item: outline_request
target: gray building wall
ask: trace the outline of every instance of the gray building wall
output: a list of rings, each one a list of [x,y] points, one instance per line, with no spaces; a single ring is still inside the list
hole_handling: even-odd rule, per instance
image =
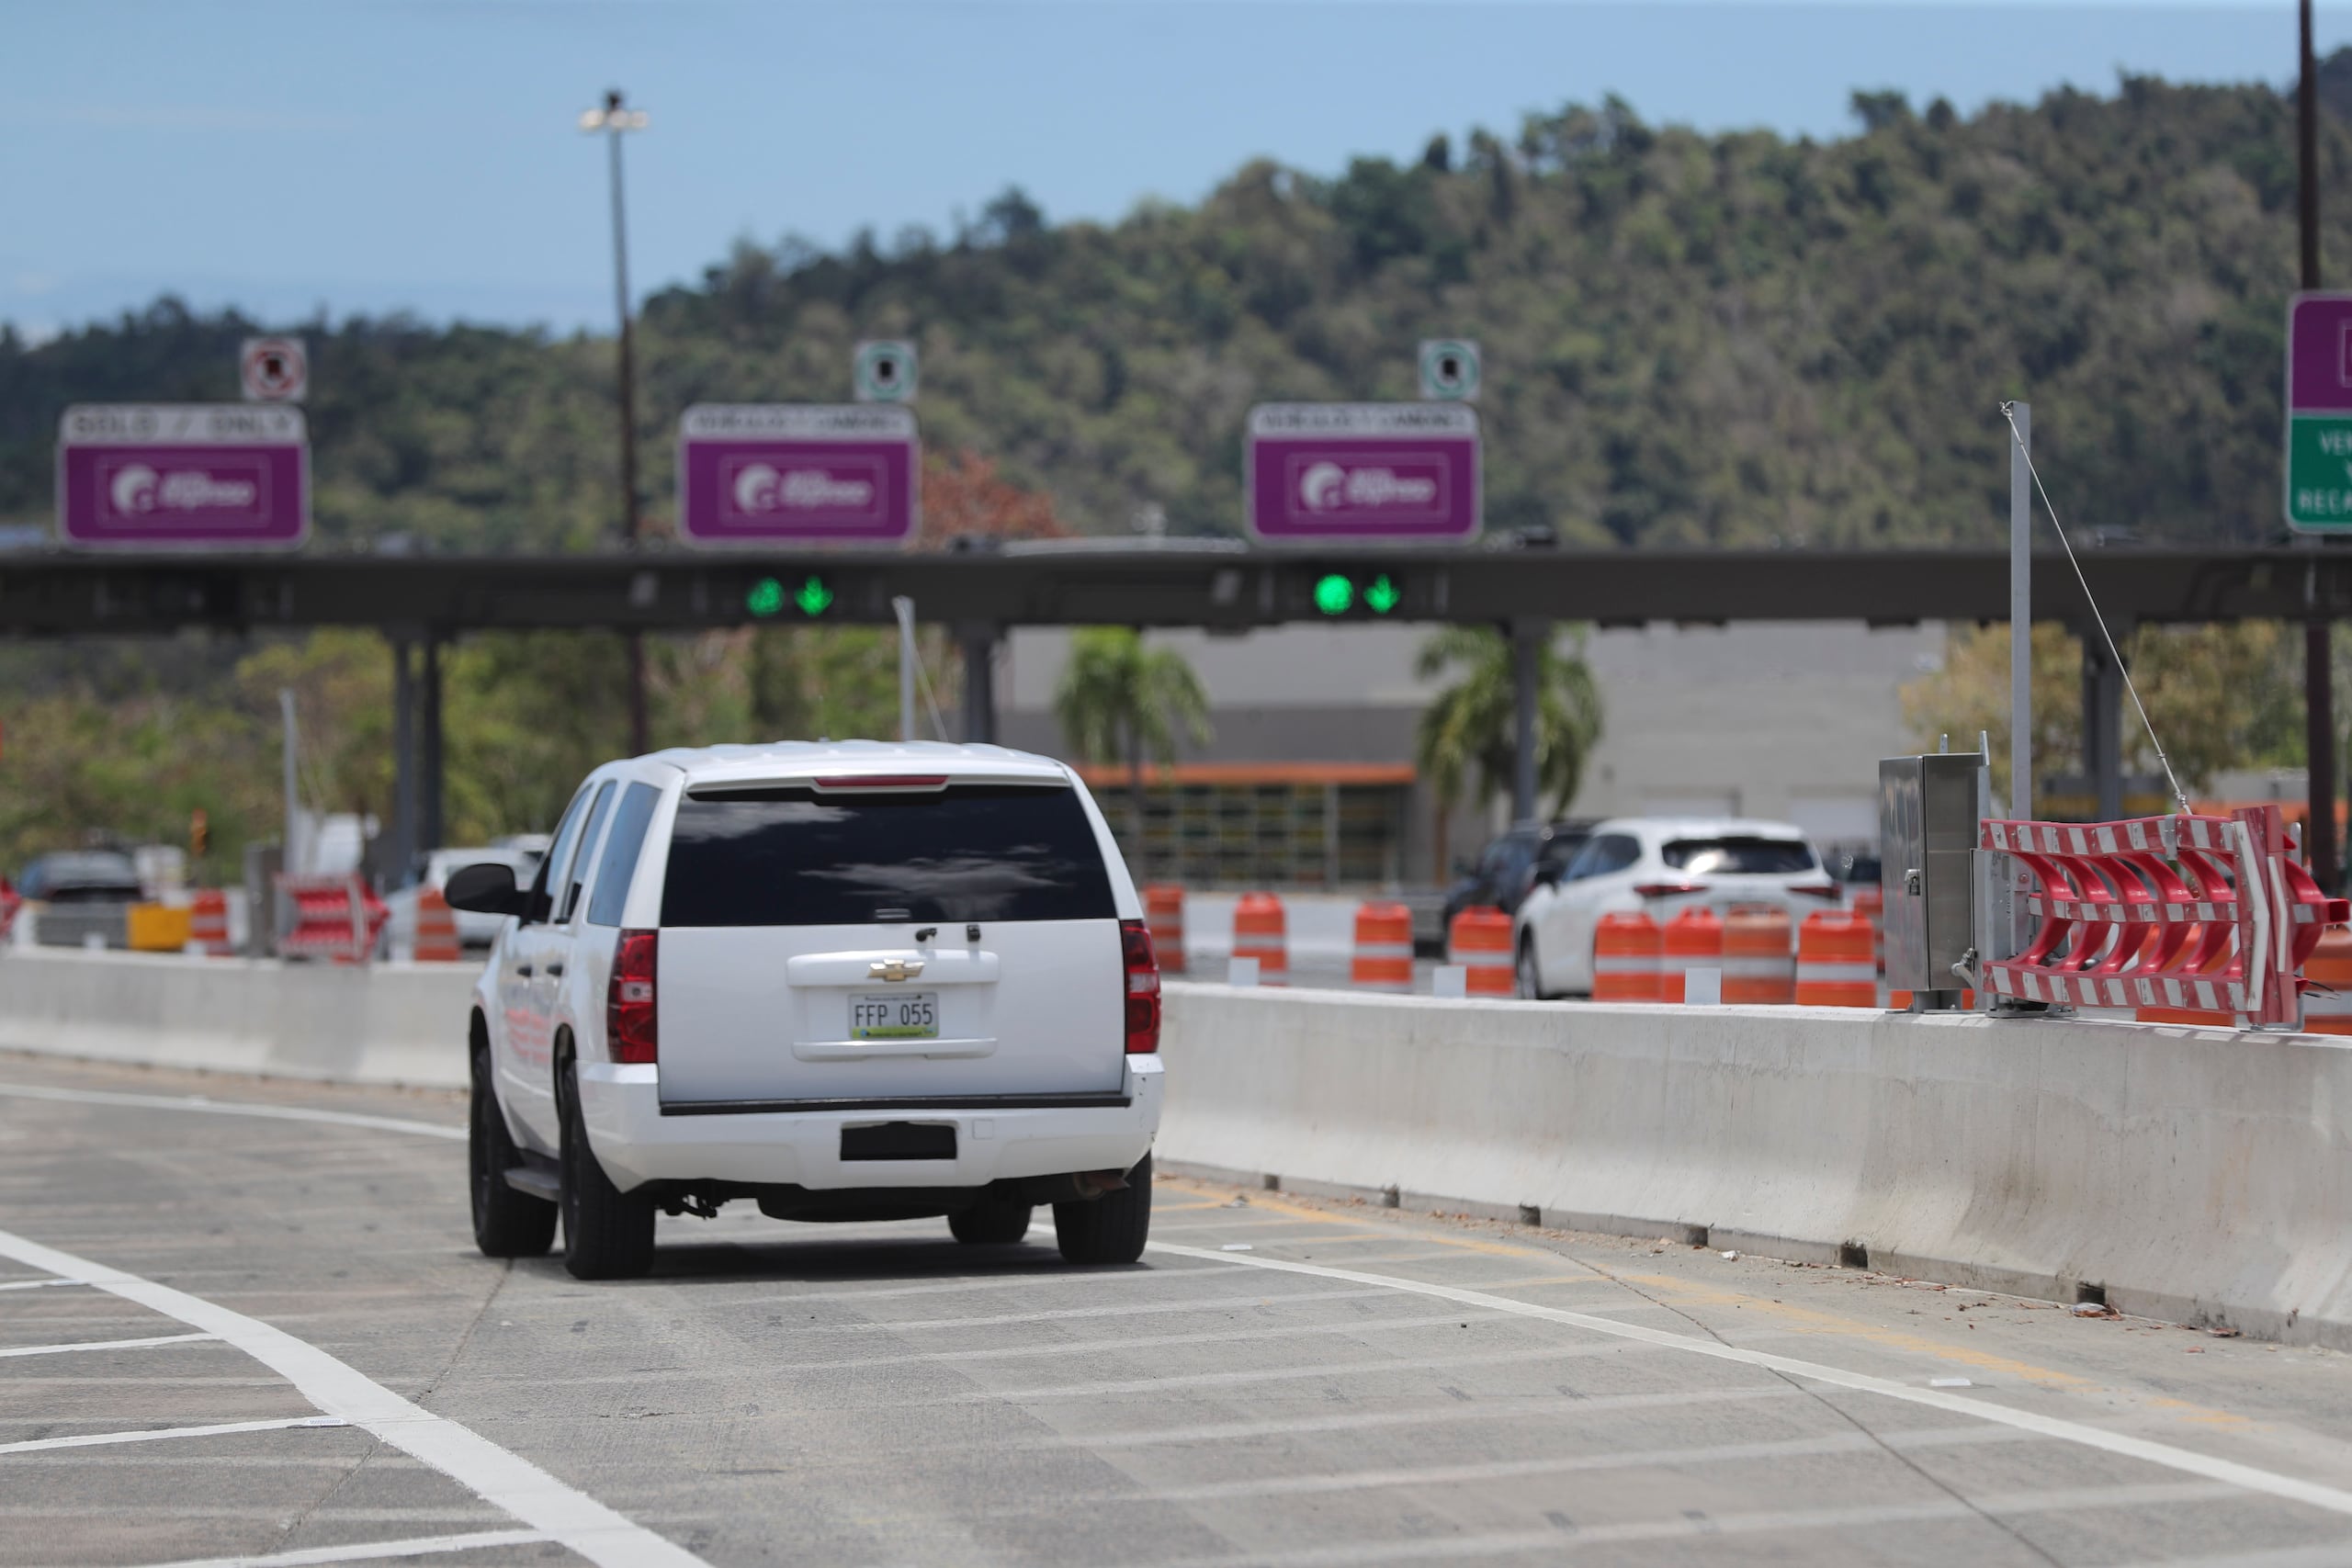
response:
[[[1900,688],[1942,666],[1943,627],[1876,629],[1844,622],[1687,628],[1664,626],[1589,632],[1585,648],[1605,703],[1605,735],[1589,766],[1570,815],[1734,814],[1793,820],[1823,842],[1874,838],[1876,761],[1914,748],[1901,716]],[[1184,654],[1212,699],[1213,740],[1185,752],[1185,760],[1238,762],[1411,762],[1419,717],[1444,680],[1424,681],[1413,670],[1427,627],[1353,624],[1284,627],[1237,637],[1155,630],[1149,640]],[[1000,732],[1004,743],[1058,756],[1065,749],[1050,706],[1067,653],[1066,631],[1027,627],[1012,635],[1000,657]],[[1417,784],[1408,813],[1407,880],[1433,880],[1440,832],[1428,787]],[[1451,814],[1443,830],[1445,859],[1465,856],[1508,818],[1504,799],[1468,804]]]

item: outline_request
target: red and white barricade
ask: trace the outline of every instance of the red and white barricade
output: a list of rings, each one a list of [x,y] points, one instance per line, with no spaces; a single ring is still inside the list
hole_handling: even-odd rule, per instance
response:
[[[2032,943],[2013,958],[1983,964],[1984,983],[2000,997],[2079,1007],[2185,1010],[2234,1017],[2250,1025],[2299,1026],[2303,968],[2327,926],[2344,922],[2352,904],[2325,897],[2290,852],[2288,832],[2277,806],[2242,808],[2229,817],[2176,816],[2089,824],[1984,820],[1980,847],[2008,853],[2030,870],[2037,885],[2028,900],[2029,912],[2042,923]]]
[[[292,904],[293,924],[278,940],[279,953],[286,957],[322,959],[348,964],[364,964],[371,959],[390,911],[360,877],[296,877],[280,875],[277,886]]]

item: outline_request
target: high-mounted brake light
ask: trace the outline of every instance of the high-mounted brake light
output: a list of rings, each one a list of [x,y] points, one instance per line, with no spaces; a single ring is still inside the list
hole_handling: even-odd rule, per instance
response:
[[[811,779],[812,786],[820,791],[850,791],[866,793],[885,791],[932,791],[944,789],[948,781],[945,775],[874,774],[821,776]]]
[[[1125,980],[1125,1050],[1127,1054],[1155,1054],[1159,1048],[1161,1025],[1161,978],[1149,931],[1143,921],[1123,920],[1120,926]]]
[[[624,930],[618,935],[608,988],[607,1008],[607,1044],[614,1062],[649,1065],[658,1061],[659,1042],[656,1008],[658,932],[650,930]]]
[[[1708,890],[1706,884],[1696,882],[1681,882],[1674,883],[1654,882],[1636,885],[1632,890],[1638,896],[1646,898],[1659,898],[1701,894]]]
[[[1841,898],[1842,888],[1834,882],[1791,884],[1787,888],[1788,892],[1836,902]]]

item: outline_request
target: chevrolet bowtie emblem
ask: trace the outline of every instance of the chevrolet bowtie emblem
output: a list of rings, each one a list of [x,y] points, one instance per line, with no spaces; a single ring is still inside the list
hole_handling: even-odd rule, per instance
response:
[[[875,961],[869,967],[869,978],[891,982],[900,982],[920,976],[924,967],[923,961],[893,958],[886,961]]]

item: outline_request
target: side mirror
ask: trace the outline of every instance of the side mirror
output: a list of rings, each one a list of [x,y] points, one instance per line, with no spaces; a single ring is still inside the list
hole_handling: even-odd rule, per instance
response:
[[[1538,863],[1533,874],[1532,885],[1536,886],[1556,886],[1562,880],[1566,868],[1566,863],[1558,861],[1549,861]]]
[[[487,914],[520,917],[526,913],[529,896],[515,885],[513,868],[503,863],[481,863],[458,869],[448,876],[443,896],[452,908]]]

